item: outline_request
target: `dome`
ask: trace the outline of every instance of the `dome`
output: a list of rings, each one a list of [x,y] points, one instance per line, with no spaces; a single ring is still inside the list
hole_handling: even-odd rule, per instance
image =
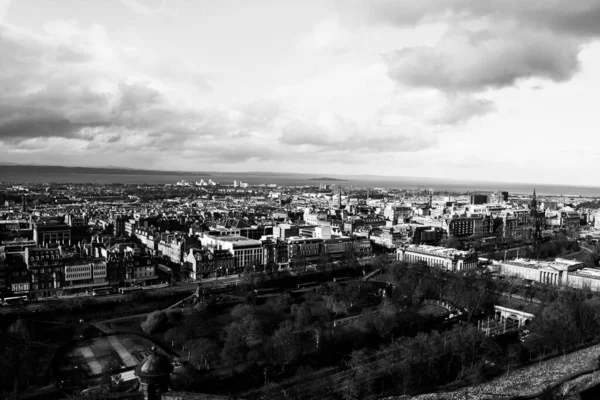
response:
[[[136,376],[143,378],[147,378],[160,377],[168,375],[172,372],[174,368],[167,356],[158,351],[156,347],[152,347],[152,353],[136,367],[135,372]]]

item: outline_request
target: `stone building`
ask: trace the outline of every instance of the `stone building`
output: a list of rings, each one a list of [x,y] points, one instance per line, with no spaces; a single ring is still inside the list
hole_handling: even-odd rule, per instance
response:
[[[472,270],[476,268],[478,264],[478,258],[477,254],[473,252],[461,251],[449,248],[425,245],[411,245],[397,249],[397,260],[410,263],[424,262],[430,267],[435,267],[455,272]]]

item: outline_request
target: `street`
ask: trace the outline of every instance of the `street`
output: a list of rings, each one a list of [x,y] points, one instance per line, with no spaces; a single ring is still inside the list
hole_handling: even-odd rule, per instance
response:
[[[133,299],[135,293],[127,294],[118,294],[113,294],[98,296],[93,296],[89,294],[84,294],[77,296],[63,296],[56,298],[52,298],[40,299],[39,302],[33,302],[22,305],[13,305],[0,307],[0,315],[4,315],[19,312],[37,312],[45,310],[47,301],[67,301],[73,299],[84,299],[96,303],[106,303]],[[199,287],[210,288],[215,286],[220,287],[229,284],[241,284],[242,277],[234,276],[228,276],[219,278],[195,282],[177,282],[175,286],[169,287],[153,288],[143,289],[147,292],[163,292],[168,293],[193,292]]]

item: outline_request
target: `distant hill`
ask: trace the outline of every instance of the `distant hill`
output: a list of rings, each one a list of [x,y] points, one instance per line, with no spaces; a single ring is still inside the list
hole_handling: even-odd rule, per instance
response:
[[[340,179],[328,177],[322,177],[318,178],[311,178],[307,180],[316,181],[348,181],[344,179]]]
[[[94,175],[98,174],[109,175],[175,175],[196,175],[211,176],[210,174],[203,172],[175,171],[151,170],[123,168],[119,167],[79,167],[57,166],[29,165],[9,164],[0,164],[0,177],[3,172],[17,174],[21,173],[26,174],[71,174]]]

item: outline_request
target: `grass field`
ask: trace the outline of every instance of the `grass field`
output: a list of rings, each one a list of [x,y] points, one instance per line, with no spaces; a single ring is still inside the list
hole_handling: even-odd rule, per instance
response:
[[[138,365],[150,352],[154,344],[149,340],[143,337],[131,334],[119,334],[104,337],[82,340],[66,351],[60,361],[60,374],[62,379],[88,379],[102,374],[131,369]]]

